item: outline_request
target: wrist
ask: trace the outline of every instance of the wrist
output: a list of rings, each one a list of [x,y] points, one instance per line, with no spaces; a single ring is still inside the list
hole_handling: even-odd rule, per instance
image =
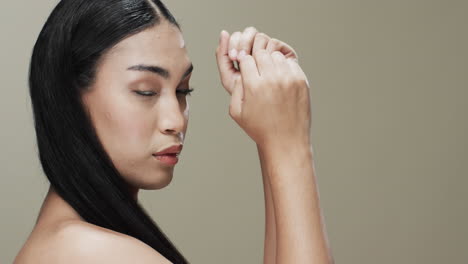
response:
[[[307,139],[302,139],[300,140],[284,140],[268,141],[256,144],[259,153],[271,158],[275,158],[277,157],[282,158],[286,158],[299,155],[309,155],[312,159],[313,153],[312,146],[311,142]]]

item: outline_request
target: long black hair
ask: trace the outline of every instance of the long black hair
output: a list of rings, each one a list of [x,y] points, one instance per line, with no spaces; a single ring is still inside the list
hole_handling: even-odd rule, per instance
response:
[[[173,263],[188,263],[130,192],[129,187],[112,162],[102,145],[80,98],[80,92],[90,86],[94,80],[98,63],[103,54],[124,38],[161,23],[165,19],[180,30],[180,26],[163,3],[158,0],[62,0],[55,7],[44,25],[33,48],[29,71],[29,88],[33,111],[39,157],[44,172],[50,182],[52,188],[68,203],[74,208],[85,221],[106,228],[137,238],[153,248]]]

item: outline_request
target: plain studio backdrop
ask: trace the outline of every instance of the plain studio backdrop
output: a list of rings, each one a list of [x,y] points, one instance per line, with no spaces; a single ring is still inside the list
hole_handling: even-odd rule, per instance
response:
[[[321,205],[323,209],[327,231],[336,263],[361,264],[468,263],[468,183],[467,154],[468,74],[468,2],[452,0],[414,0],[378,1],[321,0],[283,1],[274,0],[198,1],[166,0],[166,4],[181,24],[189,55],[195,66],[192,83],[196,90],[190,99],[190,119],[183,154],[175,169],[173,181],[165,189],[140,192],[140,200],[161,228],[192,263],[262,263],[264,235],[264,205],[261,172],[255,144],[228,115],[229,96],[220,83],[214,54],[220,32],[223,28],[231,33],[252,26],[291,45],[299,54],[299,61],[311,83],[312,136]],[[0,13],[1,44],[0,55],[1,84],[0,109],[1,120],[0,263],[11,263],[32,229],[48,186],[38,160],[27,80],[28,69],[32,48],[41,28],[57,1],[43,0],[39,1],[3,1]]]

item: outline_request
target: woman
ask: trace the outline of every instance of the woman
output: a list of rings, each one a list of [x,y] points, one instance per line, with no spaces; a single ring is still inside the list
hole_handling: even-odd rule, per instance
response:
[[[138,202],[138,189],[162,189],[170,183],[177,156],[181,152],[187,127],[189,108],[187,97],[193,90],[188,86],[193,67],[187,54],[179,25],[167,8],[159,0],[61,0],[54,9],[39,35],[31,58],[29,82],[40,161],[51,186],[42,206],[34,228],[15,260],[15,264],[38,263],[189,263],[163,233]],[[327,251],[315,187],[309,136],[310,122],[308,84],[304,74],[297,63],[297,56],[290,46],[250,27],[243,31],[231,35],[222,30],[216,56],[222,84],[231,95],[230,115],[256,143],[260,154],[265,190],[266,212],[265,263],[327,263],[331,260]],[[228,56],[228,50],[243,49],[238,55],[233,52]],[[233,65],[233,60],[238,61],[239,72]]]

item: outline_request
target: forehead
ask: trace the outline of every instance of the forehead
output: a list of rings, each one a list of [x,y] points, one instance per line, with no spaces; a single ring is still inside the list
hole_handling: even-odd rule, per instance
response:
[[[130,36],[117,43],[106,55],[103,62],[109,67],[119,67],[119,69],[125,69],[129,66],[139,64],[150,64],[159,65],[169,69],[175,72],[185,71],[186,68],[190,63],[185,44],[182,34],[178,28],[166,22],[160,24]]]

